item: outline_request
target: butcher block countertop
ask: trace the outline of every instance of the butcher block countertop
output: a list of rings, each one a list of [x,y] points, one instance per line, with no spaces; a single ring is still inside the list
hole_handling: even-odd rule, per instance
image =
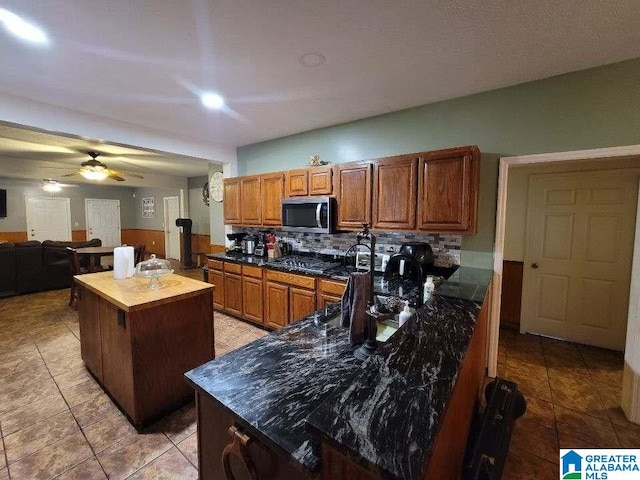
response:
[[[213,285],[203,282],[174,274],[170,274],[159,278],[162,285],[158,290],[152,290],[148,288],[149,280],[135,277],[119,280],[114,279],[112,271],[80,275],[74,277],[77,284],[90,290],[127,312],[136,311],[196,296],[213,289]]]

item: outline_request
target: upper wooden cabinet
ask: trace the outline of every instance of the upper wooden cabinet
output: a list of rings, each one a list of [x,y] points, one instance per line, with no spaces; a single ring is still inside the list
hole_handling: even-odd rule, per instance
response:
[[[417,175],[418,155],[405,155],[380,159],[374,162],[373,171],[374,176],[373,185],[373,228],[382,229],[401,229],[408,230],[415,229],[416,217]]]
[[[364,222],[371,223],[371,176],[372,164],[369,162],[357,162],[353,163],[339,164],[334,167],[334,192],[337,198],[337,208],[338,212],[337,225],[337,229],[352,230],[360,230]]]
[[[287,197],[302,196],[306,196],[309,194],[308,183],[308,170],[306,169],[301,169],[291,170],[286,172],[286,193]]]
[[[281,171],[277,173],[261,175],[261,185],[262,225],[281,225],[281,201],[284,196],[284,175]]]
[[[241,223],[247,225],[260,225],[262,222],[261,187],[260,176],[256,175],[253,176],[239,177],[240,181],[240,199]]]
[[[287,197],[315,195],[331,195],[333,190],[332,180],[333,168],[330,166],[321,166],[319,167],[312,167],[301,169],[291,170],[286,172],[286,193]]]
[[[311,167],[308,169],[309,183],[309,195],[331,195],[333,191],[332,179],[333,173],[333,168],[330,166],[322,166],[318,167]]]
[[[223,203],[224,224],[237,224],[241,223],[241,213],[240,209],[241,201],[240,177],[235,177],[233,178],[224,178]]]
[[[480,165],[480,153],[477,147],[469,146],[449,149],[421,154],[419,162],[418,199],[418,229],[435,232],[440,231],[444,232],[477,233],[477,219]]]

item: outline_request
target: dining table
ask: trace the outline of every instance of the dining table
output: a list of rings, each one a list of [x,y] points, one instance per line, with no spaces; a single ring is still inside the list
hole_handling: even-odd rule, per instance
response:
[[[109,256],[113,256],[115,247],[105,247],[102,246],[98,247],[85,247],[76,249],[76,253],[80,256],[89,256],[89,269],[95,268],[99,264],[102,257]]]

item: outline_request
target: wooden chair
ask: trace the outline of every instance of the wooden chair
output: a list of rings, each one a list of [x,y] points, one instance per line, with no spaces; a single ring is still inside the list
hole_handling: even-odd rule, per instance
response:
[[[144,244],[139,243],[134,246],[134,266],[144,260],[145,251],[146,249],[145,244]]]
[[[87,269],[81,267],[76,249],[70,247],[66,247],[66,249],[69,261],[71,286],[70,295],[69,306],[77,310],[77,305],[79,294],[79,289],[75,282],[73,276],[88,273]]]

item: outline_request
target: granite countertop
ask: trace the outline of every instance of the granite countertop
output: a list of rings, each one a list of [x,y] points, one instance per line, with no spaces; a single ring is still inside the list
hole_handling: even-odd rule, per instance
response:
[[[347,329],[327,326],[312,315],[195,369],[186,374],[188,381],[228,411],[276,451],[289,457],[303,470],[316,473],[322,468],[318,440],[323,439],[344,451],[384,478],[421,479],[422,469],[431,452],[463,358],[472,335],[478,313],[493,271],[461,267],[405,325],[368,360],[362,364],[353,357]],[[339,308],[337,304],[329,307],[329,315]]]

